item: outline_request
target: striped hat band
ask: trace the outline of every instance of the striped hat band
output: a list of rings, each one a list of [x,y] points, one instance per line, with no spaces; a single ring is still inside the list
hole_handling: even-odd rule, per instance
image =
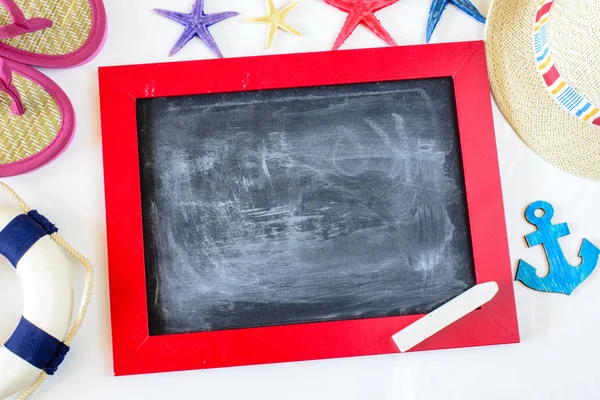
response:
[[[583,93],[576,89],[560,71],[555,62],[551,46],[548,39],[548,31],[555,0],[542,0],[538,4],[535,20],[533,36],[533,44],[534,48],[535,62],[540,73],[543,83],[548,89],[554,100],[576,117],[592,125],[600,126],[600,105],[596,104]],[[600,40],[598,43],[600,47]]]

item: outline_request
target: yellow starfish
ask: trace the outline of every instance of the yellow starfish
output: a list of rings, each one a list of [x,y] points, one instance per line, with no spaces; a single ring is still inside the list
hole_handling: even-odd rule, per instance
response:
[[[275,6],[272,0],[267,0],[267,3],[269,14],[262,17],[246,20],[246,22],[257,23],[265,23],[270,25],[267,43],[267,50],[271,47],[275,34],[278,28],[297,36],[301,36],[301,33],[288,24],[285,19],[292,9],[293,9],[298,5],[299,1],[297,1],[279,10]]]

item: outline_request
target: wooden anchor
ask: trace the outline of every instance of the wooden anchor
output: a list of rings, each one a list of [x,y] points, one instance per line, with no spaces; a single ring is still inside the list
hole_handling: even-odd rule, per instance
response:
[[[578,266],[572,266],[566,259],[558,239],[570,234],[569,226],[565,223],[555,225],[551,223],[554,216],[554,207],[546,201],[536,201],[527,208],[525,215],[530,224],[537,226],[537,231],[525,237],[530,248],[542,244],[547,256],[550,269],[548,275],[544,277],[539,277],[535,268],[523,260],[519,262],[516,279],[532,289],[545,292],[560,293],[570,295],[593,271],[597,265],[600,257],[600,249],[592,244],[589,240],[583,239],[579,255],[583,262]],[[536,212],[543,212],[539,217]]]

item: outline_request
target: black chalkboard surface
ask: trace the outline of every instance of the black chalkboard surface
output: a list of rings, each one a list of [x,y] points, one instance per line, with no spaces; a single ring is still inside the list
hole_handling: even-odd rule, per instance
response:
[[[475,278],[452,78],[437,78],[308,88],[202,95],[137,100],[137,109],[148,306],[150,335],[158,335],[426,313],[475,285]]]

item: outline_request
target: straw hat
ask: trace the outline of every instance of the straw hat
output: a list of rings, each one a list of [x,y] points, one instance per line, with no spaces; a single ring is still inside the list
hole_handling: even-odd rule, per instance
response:
[[[600,2],[596,0],[494,0],[489,14],[486,32],[486,48],[491,86],[497,104],[508,121],[525,142],[539,155],[566,171],[600,181]]]

